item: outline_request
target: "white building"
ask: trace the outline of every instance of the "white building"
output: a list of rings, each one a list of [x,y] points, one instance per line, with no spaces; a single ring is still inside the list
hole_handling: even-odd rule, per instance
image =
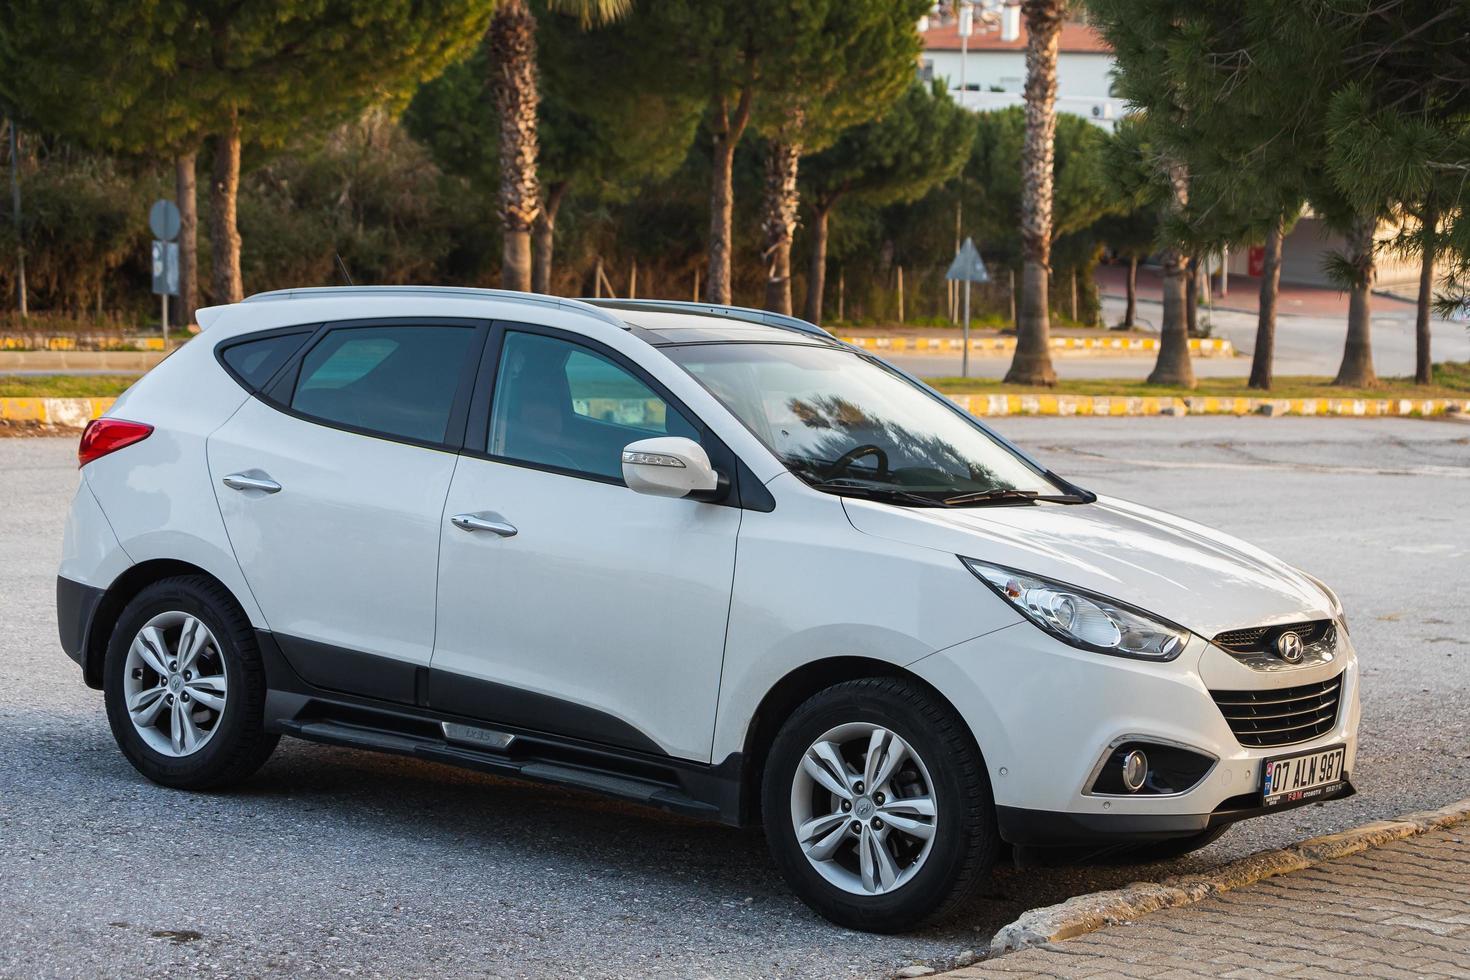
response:
[[[1022,20],[1013,39],[1006,39],[997,25],[985,25],[977,16],[968,43],[960,36],[958,22],[929,19],[923,32],[925,47],[920,66],[923,78],[944,78],[955,100],[975,111],[990,111],[1024,103],[1026,31]],[[1059,41],[1057,110],[1086,118],[1110,129],[1126,112],[1126,103],[1112,94],[1112,48],[1092,26],[1071,19],[1063,24]],[[1309,214],[1301,219],[1283,241],[1281,280],[1292,285],[1333,286],[1324,266],[1332,252],[1346,250],[1342,236],[1329,230],[1321,219]],[[1378,255],[1375,282],[1378,288],[1397,288],[1417,284],[1418,265],[1385,249]],[[1227,264],[1232,275],[1260,275],[1261,248],[1231,251]],[[1386,222],[1379,232],[1380,242],[1392,238],[1398,228]]]
[[[932,19],[923,35],[926,44],[921,66],[925,77],[944,78],[956,100],[970,109],[984,111],[1022,104],[1025,79],[1026,30],[1022,22],[1015,38],[1007,41],[997,27],[983,25],[977,18],[967,44],[959,33],[958,21],[942,24]],[[1099,34],[1087,24],[1069,20],[1063,25],[1059,41],[1057,106],[1059,110],[1090,119],[1110,128],[1123,113],[1125,103],[1111,95],[1112,50]]]

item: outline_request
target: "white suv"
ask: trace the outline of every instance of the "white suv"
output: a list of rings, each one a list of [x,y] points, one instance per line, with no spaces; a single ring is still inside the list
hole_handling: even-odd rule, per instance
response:
[[[168,787],[215,788],[244,779],[264,762],[281,735],[395,753],[595,791],[733,825],[761,822],[790,886],[823,915],[850,927],[898,931],[952,907],[970,893],[1003,846],[1137,843],[1155,853],[1202,847],[1239,819],[1350,793],[1358,719],[1357,664],[1339,602],[1324,584],[1247,544],[1180,518],[1090,493],[1051,472],[920,383],[804,322],[750,310],[663,302],[582,302],[481,290],[382,287],[290,290],[198,312],[206,330],[133,386],[81,439],[82,478],[67,528],[57,596],[62,645],[104,697],[115,740],[140,773]]]

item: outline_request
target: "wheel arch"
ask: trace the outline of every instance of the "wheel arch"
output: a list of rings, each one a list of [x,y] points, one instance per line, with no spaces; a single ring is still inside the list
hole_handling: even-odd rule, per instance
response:
[[[761,787],[767,756],[781,726],[796,708],[818,692],[839,683],[871,677],[893,677],[911,682],[963,718],[952,701],[925,679],[895,663],[862,656],[834,656],[810,662],[792,670],[771,687],[757,707],[748,726],[742,752],[746,764],[742,768],[741,795],[744,801],[742,822],[759,823],[761,808]]]
[[[107,588],[98,604],[88,628],[83,648],[83,674],[86,685],[97,690],[103,687],[103,664],[114,627],[128,603],[144,589],[158,581],[181,576],[201,576],[217,584],[239,604],[230,588],[215,575],[200,566],[177,559],[151,559],[131,566],[121,573]]]

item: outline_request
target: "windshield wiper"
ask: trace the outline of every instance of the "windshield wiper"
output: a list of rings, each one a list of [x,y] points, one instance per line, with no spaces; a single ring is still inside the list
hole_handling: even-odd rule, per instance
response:
[[[814,487],[837,494],[889,502],[900,502],[918,506],[935,507],[944,506],[946,502],[938,498],[929,497],[890,487],[874,486],[852,482],[841,478],[816,481]]]
[[[988,490],[961,494],[943,498],[942,503],[948,506],[979,505],[994,503],[1035,502],[1039,501],[1069,503],[1083,503],[1088,502],[1087,498],[1072,494],[1057,494],[1043,495],[1036,491],[1022,490],[1010,488],[993,488]]]

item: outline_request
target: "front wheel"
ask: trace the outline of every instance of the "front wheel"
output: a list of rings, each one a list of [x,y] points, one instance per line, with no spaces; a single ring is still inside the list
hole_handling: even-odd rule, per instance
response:
[[[980,753],[962,720],[932,692],[911,681],[895,678],[868,678],[838,684],[813,696],[790,716],[770,748],[763,780],[762,805],[766,833],[776,861],[793,890],[819,913],[841,926],[879,932],[901,932],[948,913],[972,894],[1000,849],[990,789]]]

